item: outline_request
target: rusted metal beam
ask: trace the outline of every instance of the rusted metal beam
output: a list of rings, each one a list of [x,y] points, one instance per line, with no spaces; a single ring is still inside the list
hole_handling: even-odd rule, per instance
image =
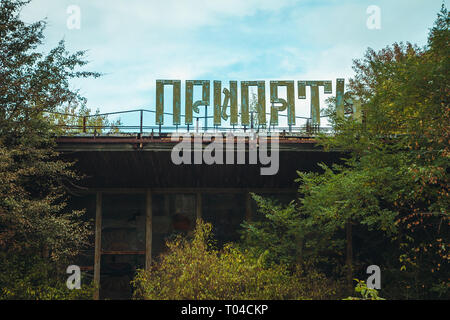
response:
[[[296,193],[298,189],[286,188],[257,188],[253,189],[243,188],[154,188],[150,189],[152,194],[196,194],[200,193],[205,194],[236,194],[248,192],[252,192],[258,194],[283,194]],[[145,194],[148,189],[144,188],[93,188],[86,191],[88,193],[93,193],[102,192],[106,194]]]
[[[146,230],[145,235],[146,233],[145,244],[146,249],[145,252],[145,268],[147,271],[150,270],[152,259],[152,204],[152,194],[150,189],[146,189]]]
[[[142,250],[139,250],[135,251],[101,251],[101,254],[104,255],[145,255],[146,253],[146,251]]]
[[[161,138],[157,137],[144,137],[139,138],[125,137],[103,137],[99,136],[97,137],[92,136],[88,137],[60,137],[56,138],[56,142],[61,144],[64,143],[91,143],[98,144],[129,143],[133,144],[140,143],[152,143],[156,144],[163,143],[175,144],[176,142],[172,141],[170,137]],[[285,137],[279,137],[278,139],[279,143],[286,143],[315,144],[317,143],[317,140],[313,138],[287,136]],[[236,142],[238,136],[234,136],[235,142]],[[270,135],[267,139],[267,141],[271,141]],[[266,138],[260,137],[261,140],[266,140]],[[209,142],[205,141],[201,142],[205,144]],[[248,139],[246,139],[246,143],[248,143]],[[193,136],[192,139],[193,142]]]

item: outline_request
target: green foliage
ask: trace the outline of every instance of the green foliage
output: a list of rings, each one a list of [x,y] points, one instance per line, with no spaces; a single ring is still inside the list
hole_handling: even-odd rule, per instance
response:
[[[332,172],[326,168],[327,181],[309,180],[302,190],[316,187],[321,191],[309,193],[310,203],[305,208],[316,216],[320,206],[329,208],[330,202],[340,197],[348,199],[342,209],[346,214],[358,217],[358,223],[367,224],[377,223],[380,229],[388,231],[396,246],[389,258],[392,272],[396,269],[402,271],[398,274],[395,296],[408,298],[445,297],[449,294],[447,245],[444,235],[449,233],[449,160],[450,118],[448,77],[450,64],[450,19],[447,8],[443,6],[429,35],[428,44],[424,49],[410,44],[395,44],[378,52],[369,49],[364,59],[355,61],[354,68],[356,74],[350,83],[350,91],[361,98],[364,117],[364,123],[358,123],[350,119],[339,118],[332,106],[330,114],[336,130],[336,136],[321,140],[325,147],[343,149],[352,151],[345,167],[337,168]],[[339,180],[343,188],[334,190],[332,185],[337,186]]]
[[[63,178],[68,179],[76,178],[74,173],[69,170],[69,164],[56,159],[56,155],[49,150],[35,149],[28,149],[24,147],[8,148],[0,144],[0,247],[4,250],[12,252],[36,252],[41,253],[45,249],[53,260],[75,255],[78,249],[87,244],[87,239],[89,223],[82,220],[83,211],[65,211],[64,195],[65,191],[58,180]]]
[[[65,272],[67,264],[51,264],[48,260],[35,255],[28,256],[11,254],[0,253],[0,283],[2,284],[0,294],[0,300],[4,299],[9,300],[79,300],[92,299],[94,288],[92,284],[88,283],[82,283],[81,289],[77,289],[69,290],[66,285],[66,281],[68,276]]]
[[[71,212],[64,211],[66,187],[69,182],[77,179],[77,174],[71,170],[71,164],[58,159],[58,154],[53,150],[54,142],[52,135],[53,124],[47,121],[42,115],[42,111],[54,111],[65,103],[84,100],[76,93],[69,89],[69,78],[97,76],[95,73],[74,71],[78,67],[83,66],[87,63],[82,60],[83,52],[70,54],[66,51],[62,42],[46,56],[36,51],[37,47],[42,43],[45,23],[41,21],[31,24],[26,24],[19,19],[20,9],[30,1],[17,1],[7,0],[1,2],[0,9],[1,26],[0,31],[0,79],[0,156],[0,249],[15,252],[39,252],[48,251],[53,260],[68,256],[74,255],[79,248],[86,244],[86,239],[89,234],[88,225],[80,219],[82,212],[75,211]]]
[[[450,19],[447,9],[443,6],[434,27],[430,31],[428,44],[424,49],[410,44],[395,44],[378,52],[369,49],[364,59],[355,61],[354,68],[356,74],[350,83],[350,91],[361,98],[365,122],[359,123],[349,118],[339,118],[332,105],[328,111],[337,135],[320,140],[326,148],[350,150],[350,156],[343,167],[324,168],[325,174],[318,176],[301,174],[303,185],[300,190],[306,194],[302,208],[315,220],[328,226],[343,223],[343,219],[334,220],[339,214],[344,218],[385,231],[396,246],[391,248],[389,257],[384,253],[374,253],[374,258],[391,266],[383,273],[388,276],[396,274],[395,284],[385,289],[397,298],[442,298],[449,295],[448,272],[448,254],[445,236],[449,231],[449,144],[450,132],[449,83],[448,78],[450,63]]]
[[[67,104],[76,105],[84,105],[85,99],[76,91],[71,89],[69,80],[75,78],[98,77],[98,73],[76,70],[88,64],[83,59],[84,52],[80,51],[73,54],[68,53],[63,40],[46,55],[36,50],[42,44],[44,37],[43,32],[46,25],[45,21],[40,21],[28,24],[20,20],[20,9],[31,1],[5,0],[0,3],[0,61],[1,65],[0,74],[2,81],[0,85],[0,136],[5,144],[28,144],[32,142],[41,142],[49,139],[50,129],[53,125],[44,119],[42,115],[44,111],[50,112],[55,111]]]
[[[55,112],[67,105],[84,105],[85,99],[70,87],[70,80],[74,78],[97,77],[97,73],[77,70],[87,64],[83,59],[84,52],[68,53],[63,40],[46,55],[37,50],[43,42],[46,23],[42,21],[29,24],[20,20],[20,10],[31,1],[9,0],[2,0],[0,4],[0,222],[0,269],[11,278],[2,275],[0,282],[3,298],[43,298],[72,296],[76,293],[64,293],[65,280],[59,283],[54,271],[63,268],[65,262],[76,255],[80,249],[88,245],[88,237],[91,233],[90,224],[82,219],[83,211],[71,211],[66,209],[67,188],[80,177],[72,168],[72,163],[62,161],[54,150],[54,140],[55,124],[44,117],[44,112]],[[18,261],[17,256],[29,262],[23,268],[16,270],[11,261]],[[40,276],[38,272],[47,272]]]
[[[450,20],[448,12],[443,5],[434,26],[430,31],[428,45],[422,48],[409,44],[395,44],[378,52],[368,49],[364,59],[354,61],[355,76],[351,81],[346,97],[357,96],[361,99],[363,119],[360,123],[352,117],[340,117],[331,103],[326,113],[330,116],[335,134],[320,137],[320,142],[326,150],[339,150],[347,152],[343,164],[329,167],[322,164],[320,173],[299,173],[299,199],[296,204],[282,207],[257,198],[260,210],[267,217],[263,222],[247,224],[244,239],[261,252],[266,245],[274,258],[293,263],[300,255],[330,266],[338,264],[337,272],[344,264],[344,244],[349,252],[354,251],[353,257],[349,253],[345,263],[354,267],[375,264],[382,266],[384,281],[383,296],[398,298],[444,298],[449,296],[448,270],[448,245],[450,200],[449,196],[450,116],[449,97],[450,89],[448,80],[450,61]],[[344,230],[351,230],[349,239]]]
[[[118,133],[121,123],[120,119],[111,122],[106,115],[101,115],[98,108],[93,114],[92,111],[84,105],[78,106],[79,105],[71,106],[70,104],[60,108],[59,112],[45,114],[45,118],[48,122],[56,124],[52,130],[53,134],[58,136],[65,135],[70,135],[83,133],[92,134],[104,134],[108,127],[109,129],[108,133]]]
[[[404,176],[394,166],[389,166],[376,170],[372,167],[361,166],[358,170],[347,170],[340,166],[334,166],[334,170],[325,166],[321,165],[324,170],[323,174],[305,173],[299,173],[300,178],[296,181],[301,182],[299,192],[305,196],[301,201],[303,210],[307,213],[308,217],[306,224],[311,228],[319,224],[324,232],[332,233],[339,229],[343,229],[349,221],[366,225],[371,229],[376,228],[391,233],[396,231],[394,223],[396,213],[383,204],[393,201],[395,196],[390,193],[397,185],[401,188]]]
[[[358,282],[355,288],[355,292],[360,294],[362,298],[358,297],[349,297],[342,300],[386,300],[378,296],[378,291],[375,289],[368,288],[365,282],[361,280],[355,279],[354,280]]]
[[[256,202],[258,206],[258,214],[263,215],[265,219],[263,220],[251,222],[246,221],[242,224],[243,230],[242,234],[243,246],[256,256],[264,254],[266,255],[265,261],[269,264],[280,264],[292,265],[297,262],[297,258],[300,253],[299,242],[303,234],[302,226],[299,212],[293,202],[286,206],[276,203],[273,199],[263,197],[253,194],[253,198]]]
[[[194,300],[217,299],[223,300],[246,299],[322,299],[329,298],[333,295],[335,290],[324,276],[315,272],[307,273],[299,269],[292,272],[282,264],[266,266],[266,254],[256,257],[243,250],[238,249],[235,245],[228,244],[221,250],[212,249],[211,232],[212,226],[198,220],[193,239],[178,238],[167,244],[169,251],[161,257],[160,262],[156,263],[149,272],[143,270],[139,271],[133,282],[135,289],[134,297],[144,299],[190,299]]]

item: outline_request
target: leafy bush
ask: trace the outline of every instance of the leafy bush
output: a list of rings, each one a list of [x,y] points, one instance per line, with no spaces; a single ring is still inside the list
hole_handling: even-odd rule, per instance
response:
[[[0,300],[77,300],[92,299],[94,288],[92,284],[82,284],[81,289],[69,290],[66,285],[66,281],[68,276],[65,272],[65,268],[61,265],[58,266],[46,259],[37,256],[7,255],[1,252],[0,257]]]
[[[361,280],[355,279],[354,280],[358,282],[355,288],[355,292],[360,294],[363,297],[349,297],[342,300],[386,300],[378,296],[378,291],[375,289],[368,288],[365,282]]]
[[[322,275],[314,272],[308,273],[299,269],[292,272],[283,264],[267,266],[265,262],[266,254],[255,257],[245,250],[241,250],[234,245],[228,244],[221,250],[212,249],[211,231],[212,226],[199,220],[192,239],[179,238],[167,243],[169,250],[149,271],[139,270],[137,276],[132,282],[135,289],[134,298],[141,299],[166,299],[175,300],[179,299],[196,300],[273,299],[321,299],[330,298],[336,291],[328,285],[327,279]]]

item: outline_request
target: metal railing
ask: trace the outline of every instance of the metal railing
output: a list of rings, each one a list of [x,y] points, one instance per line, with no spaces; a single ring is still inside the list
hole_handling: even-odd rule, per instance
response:
[[[145,109],[130,110],[95,114],[83,115],[72,114],[60,112],[45,112],[55,116],[56,125],[66,134],[104,134],[106,130],[110,130],[107,134],[156,134],[179,132],[246,132],[250,131],[257,132],[276,132],[295,135],[301,134],[314,135],[320,132],[325,133],[331,133],[332,127],[322,126],[322,127],[312,123],[311,118],[306,117],[296,116],[295,119],[304,123],[297,126],[289,125],[282,126],[276,125],[259,125],[256,112],[250,112],[250,125],[229,125],[219,126],[212,124],[208,124],[209,120],[215,117],[211,115],[207,115],[207,110],[205,110],[205,115],[194,117],[194,124],[186,124],[182,125],[174,124],[168,125],[154,124],[146,125],[144,121],[146,113],[156,114],[156,111]],[[122,124],[123,118],[115,119],[116,122],[110,122],[109,116],[136,114],[139,116],[138,123],[136,118],[131,125]],[[280,114],[277,116],[287,118],[286,114]],[[173,113],[169,113],[165,112],[164,115],[173,116]],[[186,115],[180,115],[183,119]],[[203,125],[199,124],[202,119]],[[238,114],[239,119],[242,114]],[[68,122],[67,118],[72,118]],[[76,123],[74,125],[74,118]],[[97,123],[91,124],[96,121]]]

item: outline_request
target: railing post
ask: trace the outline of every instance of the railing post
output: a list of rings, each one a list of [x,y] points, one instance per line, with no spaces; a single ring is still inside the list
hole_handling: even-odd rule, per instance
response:
[[[94,277],[93,281],[95,286],[94,296],[94,300],[99,300],[99,295],[101,275],[100,271],[101,271],[101,251],[102,217],[102,193],[97,191],[96,198],[96,208],[95,231],[95,245],[94,268]]]
[[[207,121],[208,123],[207,112],[208,108],[209,107],[205,106],[205,124],[204,131],[206,132],[208,128],[208,125]]]
[[[146,191],[146,228],[145,235],[146,233],[145,240],[145,253],[145,271],[149,271],[151,267],[152,257],[152,224],[153,226],[152,219],[153,221],[152,215],[153,217],[152,210],[152,194],[151,192],[148,188]]]
[[[140,110],[140,135],[142,138],[143,130],[143,110]]]

